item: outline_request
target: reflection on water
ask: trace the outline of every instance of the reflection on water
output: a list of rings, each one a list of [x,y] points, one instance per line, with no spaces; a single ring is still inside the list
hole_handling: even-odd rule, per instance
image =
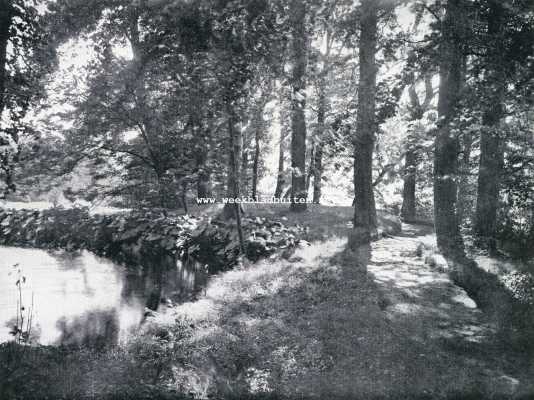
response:
[[[21,269],[26,281],[22,287],[22,303],[28,308],[33,292],[34,302],[32,337],[42,344],[70,344],[100,346],[120,339],[132,332],[142,321],[147,309],[163,312],[169,303],[182,301],[189,298],[203,286],[207,277],[203,268],[193,261],[175,263],[172,259],[153,260],[142,268],[126,268],[85,251],[78,253],[56,252],[0,246],[0,343],[11,339],[10,331],[15,324],[17,309],[18,289],[15,283],[17,279],[17,268]],[[13,268],[14,263],[20,266]]]

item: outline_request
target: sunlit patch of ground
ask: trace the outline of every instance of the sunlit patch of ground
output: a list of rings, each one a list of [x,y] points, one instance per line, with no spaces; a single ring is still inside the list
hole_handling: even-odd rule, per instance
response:
[[[246,393],[266,393],[293,398],[466,398],[500,398],[530,393],[529,365],[495,343],[493,326],[463,290],[454,285],[444,273],[434,270],[415,254],[420,239],[433,241],[428,228],[409,227],[404,234],[379,241],[354,253],[344,251],[346,240],[338,233],[300,248],[288,259],[274,258],[226,272],[213,278],[200,300],[178,306],[172,318],[189,318],[195,330],[189,345],[196,355],[175,373],[177,386],[206,396],[211,391],[239,397]]]
[[[417,335],[427,335],[431,337],[455,337],[459,340],[482,341],[489,335],[494,334],[494,329],[464,290],[454,284],[446,273],[440,272],[425,263],[422,257],[416,257],[416,249],[420,242],[416,235],[414,238],[402,237],[387,239],[378,242],[373,245],[373,256],[368,266],[368,270],[372,273],[378,285],[383,288],[390,305],[385,310],[390,318],[396,319],[401,323],[417,327]],[[472,329],[473,325],[479,329]],[[406,256],[411,253],[412,257]]]

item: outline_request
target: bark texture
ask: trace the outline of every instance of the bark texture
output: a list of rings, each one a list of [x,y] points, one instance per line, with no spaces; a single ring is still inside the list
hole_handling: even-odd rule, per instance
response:
[[[284,190],[285,183],[285,175],[284,171],[285,167],[285,141],[287,133],[286,128],[287,116],[284,110],[284,101],[287,96],[282,87],[280,91],[279,100],[278,98],[279,106],[279,122],[280,128],[278,162],[278,166],[276,186],[274,194],[274,198],[281,198]]]
[[[253,199],[258,200],[257,189],[258,182],[259,178],[259,169],[260,147],[260,130],[256,128],[255,133],[255,143],[253,160],[252,171],[252,189],[251,193]]]
[[[306,98],[305,91],[306,87],[305,83],[307,63],[307,49],[306,12],[306,4],[304,0],[292,0],[291,4],[292,36],[292,46],[293,68],[291,80],[292,87],[291,106],[291,129],[292,133],[291,148],[292,181],[291,192],[292,201],[290,209],[297,212],[305,211],[308,208],[305,202],[307,197],[306,188],[306,173],[305,169],[306,157],[306,127],[305,114]]]
[[[238,199],[240,195],[240,184],[239,186],[240,168],[239,155],[241,154],[242,142],[242,137],[241,130],[236,128],[237,118],[234,109],[230,103],[228,106],[228,125],[229,147],[229,159],[227,189],[228,198]],[[236,218],[236,226],[238,234],[241,252],[244,253],[244,240],[241,221],[241,206],[238,202],[233,204],[229,203],[224,206],[223,215],[226,219]]]
[[[13,12],[11,0],[0,0],[0,116],[3,111],[5,106],[6,73],[7,53],[7,47],[9,39],[9,33],[11,25]]]
[[[274,195],[275,198],[279,198],[282,196],[283,190],[285,184],[284,171],[284,159],[285,155],[284,146],[285,135],[284,128],[281,126],[280,133],[279,153],[278,160],[278,165],[277,180]]]
[[[257,101],[254,111],[253,122],[252,126],[254,134],[254,147],[252,161],[252,170],[251,195],[253,199],[258,200],[257,188],[259,179],[260,158],[261,148],[261,142],[264,135],[265,125],[263,117],[265,108],[269,99],[271,87],[270,84],[267,89],[263,91],[262,95]]]
[[[483,127],[480,140],[480,159],[477,189],[477,199],[475,221],[475,231],[479,244],[491,251],[497,250],[495,237],[500,183],[503,165],[503,148],[499,132],[499,124],[503,114],[503,105],[506,86],[505,61],[503,57],[504,52],[503,45],[503,18],[504,10],[501,1],[493,0],[490,4],[490,9],[488,21],[488,35],[490,39],[488,58],[488,67],[486,87],[490,90],[488,103],[483,115]]]
[[[460,224],[462,223],[470,211],[472,205],[469,199],[470,189],[469,175],[471,168],[471,155],[473,143],[473,135],[471,131],[463,132],[461,145],[462,151],[462,156],[460,160],[460,176],[458,186],[458,190],[459,194],[458,199],[458,219]]]
[[[462,39],[462,22],[465,11],[463,5],[463,0],[449,0],[446,5],[446,12],[442,26],[442,39],[440,48],[441,56],[439,72],[440,80],[438,107],[439,123],[435,141],[434,168],[434,209],[435,225],[438,247],[445,256],[461,257],[464,253],[463,241],[460,234],[457,210],[457,194],[458,160],[459,147],[458,134],[451,129],[451,122],[455,118],[461,89],[462,63],[463,56],[461,47]]]
[[[403,183],[403,200],[401,210],[401,216],[403,221],[409,223],[414,223],[416,220],[416,199],[415,195],[416,189],[416,180],[417,154],[413,149],[406,150]]]
[[[358,98],[357,129],[354,140],[354,177],[355,199],[354,226],[349,243],[350,247],[354,249],[362,244],[369,243],[371,239],[376,233],[376,213],[373,188],[372,170],[373,154],[376,128],[375,115],[376,91],[376,75],[377,71],[376,62],[378,11],[376,1],[372,0],[363,0],[361,8],[361,27],[359,57],[359,81]]]
[[[324,133],[325,131],[325,119],[327,107],[325,81],[324,76],[321,76],[319,84],[318,109],[317,114],[317,122],[316,143],[313,158],[313,204],[320,204],[321,195],[323,168]]]
[[[7,50],[9,39],[9,35],[13,17],[13,6],[11,0],[0,0],[0,118],[6,105],[6,78]],[[4,173],[4,177],[6,188],[4,195],[10,191],[15,191],[15,185],[13,181],[12,168],[13,167],[9,156],[3,156],[1,160],[1,168]],[[17,141],[17,136],[12,138]]]

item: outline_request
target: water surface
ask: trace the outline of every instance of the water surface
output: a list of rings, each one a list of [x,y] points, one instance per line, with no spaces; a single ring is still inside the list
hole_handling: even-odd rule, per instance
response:
[[[25,316],[32,307],[32,339],[42,344],[81,344],[98,345],[117,341],[135,331],[150,310],[165,311],[167,305],[191,297],[203,284],[206,278],[204,270],[196,262],[177,263],[170,260],[148,260],[143,267],[124,267],[86,251],[74,253],[0,246],[0,343],[12,339],[10,332],[15,324],[20,296],[25,310]],[[16,284],[19,277],[23,277],[21,294]]]

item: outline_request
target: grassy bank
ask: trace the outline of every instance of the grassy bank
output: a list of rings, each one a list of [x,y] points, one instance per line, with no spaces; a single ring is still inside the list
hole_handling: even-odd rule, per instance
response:
[[[445,303],[436,297],[458,289],[446,275],[423,271],[424,261],[417,254],[417,240],[398,237],[352,253],[345,250],[346,214],[323,209],[324,215],[296,216],[319,238],[307,246],[302,246],[288,258],[281,257],[238,268],[215,277],[199,300],[178,306],[174,315],[189,319],[194,329],[187,345],[197,349],[187,365],[179,368],[175,376],[175,381],[200,397],[251,398],[324,399],[528,399],[534,394],[530,379],[534,369],[529,357],[517,352],[494,335],[493,324],[480,310],[466,311],[455,295]],[[384,271],[385,282],[399,282],[399,288],[379,285],[368,270],[371,265],[375,271]],[[479,340],[469,335],[470,329],[488,332]],[[406,276],[402,269],[416,267],[412,276]],[[172,322],[161,318],[155,324],[172,326]]]
[[[351,208],[315,207],[304,214],[291,214],[284,208],[247,209],[247,217],[251,222],[250,236],[261,238],[269,231],[268,240],[277,232],[283,231],[288,238],[292,237],[292,245],[276,249],[259,262],[242,261],[238,267],[214,277],[199,301],[188,303],[176,309],[174,315],[149,317],[138,334],[128,342],[96,350],[87,348],[25,347],[8,344],[0,346],[0,398],[27,399],[179,399],[193,394],[198,397],[215,396],[228,398],[252,395],[261,397],[268,395],[260,368],[270,365],[281,385],[275,396],[293,395],[282,386],[294,381],[288,379],[314,378],[335,365],[327,350],[337,347],[334,335],[350,335],[352,327],[343,322],[347,307],[354,309],[366,330],[382,327],[383,321],[374,321],[367,316],[379,312],[380,296],[366,274],[364,266],[347,267],[346,274],[340,272],[338,262],[344,263],[353,256],[335,255],[344,246],[343,238],[350,229]],[[393,218],[384,214],[380,216],[381,230],[393,233],[401,226]],[[322,344],[327,328],[331,331],[328,343]],[[354,338],[349,338],[343,346],[350,347]],[[330,327],[330,314],[337,320]],[[293,377],[295,367],[301,372]],[[334,255],[333,265],[327,259]],[[314,328],[307,333],[308,325]],[[332,301],[339,305],[332,308]]]
[[[438,265],[428,265],[418,244],[436,240],[429,229],[417,227],[399,234],[400,223],[386,214],[380,214],[380,230],[386,238],[353,252],[346,250],[346,237],[351,228],[352,208],[313,207],[305,213],[291,214],[284,206],[246,209],[250,227],[247,235],[263,243],[272,242],[277,231],[284,230],[293,245],[270,250],[256,262],[241,258],[236,267],[213,276],[197,299],[174,307],[169,313],[149,316],[136,336],[127,342],[101,349],[40,347],[26,348],[10,344],[0,347],[0,387],[7,399],[180,399],[184,398],[259,399],[530,399],[534,394],[531,378],[534,370],[532,357],[516,349],[500,336],[493,316],[482,312]],[[225,229],[231,229],[231,222],[224,222]]]

